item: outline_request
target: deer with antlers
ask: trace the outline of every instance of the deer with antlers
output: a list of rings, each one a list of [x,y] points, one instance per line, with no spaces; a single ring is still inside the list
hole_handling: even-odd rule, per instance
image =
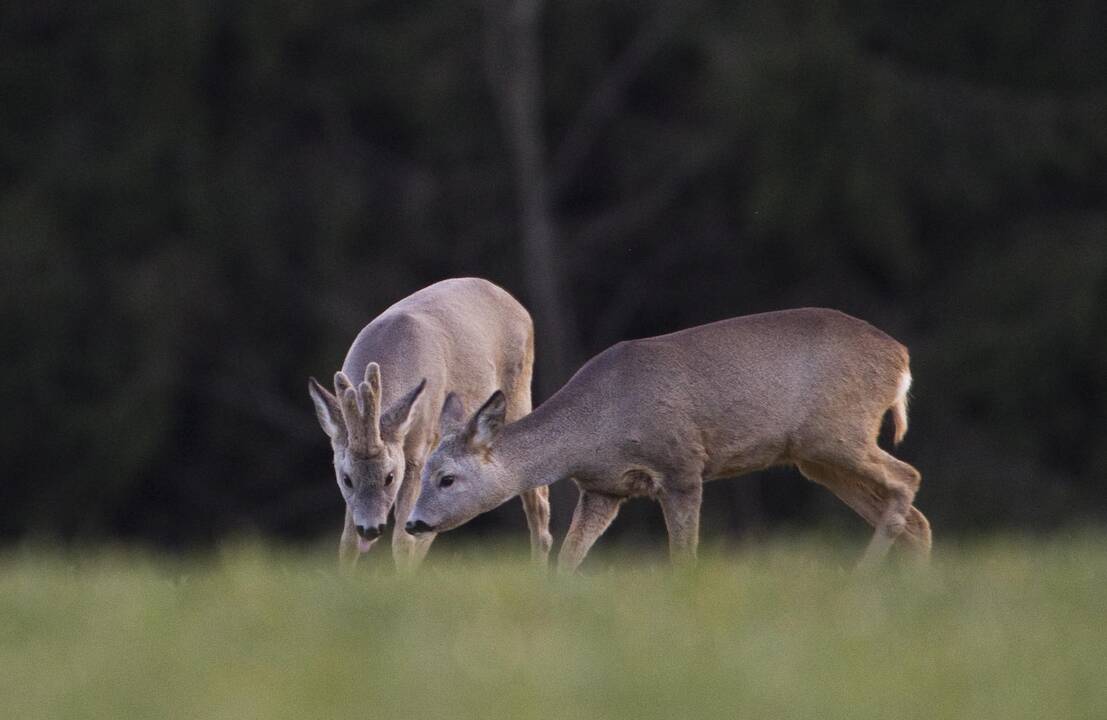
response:
[[[397,523],[392,535],[392,552],[398,568],[414,568],[425,555],[434,536],[431,532],[415,537],[401,530],[420,492],[420,472],[428,452],[438,440],[439,412],[447,393],[475,404],[501,387],[506,421],[517,421],[530,411],[534,343],[531,316],[508,292],[487,281],[472,277],[441,281],[395,303],[361,330],[347,353],[342,369],[335,375],[333,394],[311,377],[308,389],[322,428],[331,441],[336,482],[346,505],[345,522],[339,546],[340,563],[348,568],[383,535],[391,508]],[[548,489],[543,486],[521,492],[535,562],[545,565],[550,546]]]

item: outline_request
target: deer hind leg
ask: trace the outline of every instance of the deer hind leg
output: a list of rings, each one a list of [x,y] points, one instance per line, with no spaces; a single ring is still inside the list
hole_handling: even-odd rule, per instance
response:
[[[798,464],[801,471],[808,478],[826,487],[874,527],[874,534],[859,565],[862,569],[879,563],[896,540],[901,537],[905,545],[918,557],[924,561],[929,554],[930,544],[930,528],[926,518],[911,504],[919,483],[919,474],[913,467],[894,458],[881,450],[877,449],[859,460],[826,462],[803,461]]]
[[[614,519],[622,502],[622,498],[591,492],[581,489],[577,505],[569,528],[559,553],[558,562],[558,571],[563,574],[570,574],[576,570],[596,540],[609,526]]]
[[[548,487],[543,486],[526,492],[521,495],[524,510],[530,532],[531,550],[532,561],[541,568],[546,568],[548,564],[548,558],[552,542],[552,536],[549,531],[550,511]]]
[[[913,505],[907,514],[907,523],[901,540],[911,551],[917,561],[923,564],[929,560],[932,543],[932,535],[929,520]]]
[[[913,538],[907,531],[914,524],[919,537],[914,543],[909,539],[906,543],[914,549],[919,548],[921,543],[925,542],[925,553],[928,557],[930,546],[930,534],[929,521],[912,505],[921,481],[920,473],[912,466],[878,448],[872,452],[873,458],[868,466],[875,477],[882,477],[887,495],[887,503],[884,514],[862,561],[862,566],[872,566],[881,560],[891,545],[898,539],[904,537]]]

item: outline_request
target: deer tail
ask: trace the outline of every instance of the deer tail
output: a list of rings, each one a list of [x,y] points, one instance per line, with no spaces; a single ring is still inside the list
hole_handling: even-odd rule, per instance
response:
[[[909,369],[904,369],[899,382],[895,399],[891,407],[894,423],[894,433],[893,441],[896,446],[901,443],[908,430],[908,396],[912,381],[912,377]]]

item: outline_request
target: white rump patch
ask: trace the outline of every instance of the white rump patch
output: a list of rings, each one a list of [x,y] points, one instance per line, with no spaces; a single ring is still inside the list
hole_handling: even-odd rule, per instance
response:
[[[909,392],[913,379],[909,370],[905,370],[901,376],[898,386],[896,398],[897,404],[901,404],[905,412],[908,406],[909,396]]]
[[[905,369],[898,384],[896,397],[891,409],[894,415],[895,431],[893,442],[896,446],[903,440],[908,428],[908,420],[907,413],[909,398],[909,392],[912,382],[910,371]]]

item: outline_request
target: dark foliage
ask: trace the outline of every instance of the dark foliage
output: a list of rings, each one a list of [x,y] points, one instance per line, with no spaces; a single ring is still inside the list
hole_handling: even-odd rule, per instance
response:
[[[0,10],[0,246],[4,271],[0,537],[124,538],[186,548],[245,530],[296,538],[337,531],[342,511],[305,387],[307,375],[330,376],[359,327],[395,300],[443,276],[482,275],[511,289],[540,318],[538,354],[559,360],[539,366],[538,402],[579,363],[615,341],[761,310],[802,305],[831,305],[873,321],[912,348],[916,381],[911,433],[902,453],[924,472],[920,503],[937,532],[1040,528],[1107,517],[1107,195],[1107,4],[1085,0],[1067,3],[768,2],[550,1],[532,26],[511,24],[521,2],[106,2],[4,4]],[[709,490],[706,526],[750,533],[792,522],[853,522],[830,496],[788,472],[776,471]],[[530,207],[547,226],[552,266],[533,273],[535,227]],[[514,506],[473,525],[471,534],[522,524]],[[659,525],[642,504],[613,530]],[[534,91],[534,114],[511,115],[518,87]],[[560,531],[573,490],[558,488]],[[536,166],[520,165],[527,147],[540,150]],[[545,271],[558,279],[550,294],[539,284]],[[540,51],[534,63],[523,62],[528,41]]]

